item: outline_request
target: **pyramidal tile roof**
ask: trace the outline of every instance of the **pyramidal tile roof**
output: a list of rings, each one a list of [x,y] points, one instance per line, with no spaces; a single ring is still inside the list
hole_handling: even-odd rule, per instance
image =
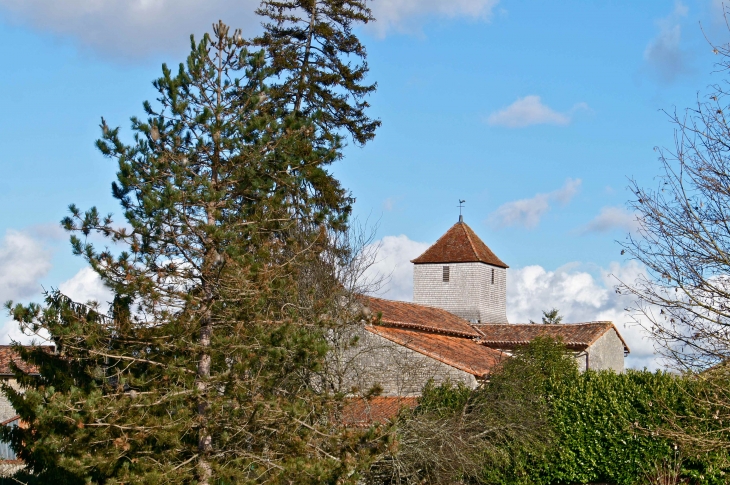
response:
[[[422,254],[411,262],[415,264],[432,263],[455,263],[478,262],[504,268],[509,267],[496,256],[466,223],[460,221],[453,226],[429,248]]]

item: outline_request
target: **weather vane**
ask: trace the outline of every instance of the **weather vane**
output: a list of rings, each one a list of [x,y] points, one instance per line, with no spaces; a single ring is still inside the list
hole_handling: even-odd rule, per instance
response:
[[[456,207],[458,207],[460,211],[459,218],[459,222],[463,222],[462,209],[464,206],[463,204],[467,201],[459,199],[459,205]]]

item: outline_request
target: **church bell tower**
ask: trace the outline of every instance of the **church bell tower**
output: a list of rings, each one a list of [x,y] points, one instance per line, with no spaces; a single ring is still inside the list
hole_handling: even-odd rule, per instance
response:
[[[414,265],[414,302],[443,309],[474,323],[507,323],[506,310],[506,274],[508,266],[497,257],[463,220],[460,215],[459,221],[420,256],[411,261]]]

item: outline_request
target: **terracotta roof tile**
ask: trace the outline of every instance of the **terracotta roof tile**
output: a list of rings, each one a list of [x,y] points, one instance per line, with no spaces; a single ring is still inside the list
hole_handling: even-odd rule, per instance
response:
[[[411,262],[415,264],[432,263],[447,263],[480,262],[499,267],[505,268],[509,267],[498,258],[474,232],[465,222],[458,222],[453,226],[429,248],[422,254]]]
[[[568,348],[582,350],[591,345],[612,328],[621,340],[627,353],[629,348],[611,321],[573,324],[473,324],[472,327],[477,329],[482,335],[480,342],[484,345],[494,348],[513,348],[518,346],[525,345],[538,336],[548,336],[556,339],[560,338]]]
[[[381,326],[365,326],[366,330],[434,359],[478,377],[485,377],[502,360],[503,356],[501,352],[482,345],[469,338],[449,336],[399,328],[393,328]]]
[[[380,323],[398,327],[418,329],[467,337],[479,337],[480,335],[467,321],[445,310],[413,303],[380,299],[372,297],[363,297],[365,305],[370,308],[374,317],[381,313]]]
[[[9,345],[0,345],[0,375],[13,375],[10,365],[11,362],[15,362],[18,367],[24,372],[32,374],[38,374],[38,369],[34,366],[30,366],[23,362],[13,348]]]
[[[348,400],[343,407],[342,420],[345,425],[355,427],[367,427],[376,423],[384,423],[395,418],[399,411],[403,408],[415,408],[418,403],[418,397],[375,397],[370,399],[358,398]]]

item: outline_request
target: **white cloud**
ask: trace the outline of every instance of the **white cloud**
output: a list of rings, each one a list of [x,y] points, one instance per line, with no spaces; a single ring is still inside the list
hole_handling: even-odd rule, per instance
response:
[[[113,297],[112,293],[104,287],[98,275],[90,268],[86,267],[81,269],[76,275],[58,286],[59,291],[75,301],[85,303],[91,300],[99,302],[101,311],[106,312]],[[7,321],[0,329],[0,343],[8,344],[14,341],[25,344],[29,344],[34,341],[42,343],[47,336],[26,334],[21,331],[17,323],[13,321]],[[25,268],[31,270],[28,274],[34,274],[36,281],[27,285],[26,291],[21,292],[14,298],[33,297],[40,299],[40,286],[37,279],[45,275],[50,267],[50,257],[46,260],[40,257],[36,260],[41,263],[42,269],[36,268]],[[14,258],[14,267],[24,260],[26,255],[15,251]],[[30,248],[38,249],[38,243],[28,237],[20,242],[27,244]],[[4,274],[3,268],[0,262],[0,274]],[[19,271],[23,270],[23,266],[17,266]],[[0,255],[4,251],[0,249]]]
[[[654,74],[663,82],[671,82],[689,70],[689,54],[681,48],[681,29],[680,20],[687,16],[688,8],[677,0],[674,10],[666,17],[658,21],[659,32],[656,37],[649,42],[644,52],[644,58],[647,64]]]
[[[549,194],[553,199],[559,202],[563,205],[568,204],[577,193],[582,183],[581,179],[574,179],[568,178],[565,183],[563,187]]]
[[[382,287],[376,294],[385,298],[397,300],[412,301],[413,291],[413,273],[411,260],[416,258],[428,248],[430,244],[410,240],[406,235],[386,236],[372,245],[377,251],[376,262],[368,270],[365,275],[366,280],[371,281],[386,278]]]
[[[543,311],[557,308],[564,317],[563,323],[575,323],[606,320],[614,323],[629,347],[631,352],[627,360],[627,366],[637,368],[647,367],[653,369],[660,367],[660,362],[654,351],[653,345],[641,328],[634,324],[631,316],[625,311],[625,307],[631,304],[631,297],[615,293],[614,287],[618,282],[616,278],[631,283],[645,270],[637,262],[630,262],[624,265],[612,262],[608,269],[591,267],[587,268],[575,263],[566,265],[554,271],[548,271],[538,265],[508,270],[508,320],[512,323],[526,323],[532,320],[540,322]]]
[[[130,59],[148,58],[161,53],[183,54],[189,46],[189,34],[195,34],[197,39],[220,19],[235,28],[242,28],[246,37],[259,31],[261,19],[254,12],[261,0],[6,0],[0,0],[0,13],[13,22],[57,35],[74,39],[81,45],[101,54]],[[370,5],[377,20],[365,27],[381,37],[391,32],[417,32],[421,23],[430,17],[467,18],[489,21],[499,0],[378,0]]]
[[[489,216],[489,222],[498,227],[517,226],[522,226],[528,228],[533,228],[537,226],[542,218],[551,208],[551,203],[555,201],[564,205],[570,202],[578,191],[582,182],[580,179],[572,179],[568,178],[563,187],[555,191],[548,193],[539,193],[531,198],[509,202],[501,206]]]
[[[173,52],[177,53],[184,52],[189,46],[189,35],[195,33],[197,39],[203,33],[211,30],[211,24],[221,19],[230,25],[243,28],[247,35],[259,28],[260,19],[253,13],[260,0],[33,0],[0,0],[0,8],[11,21],[30,26],[39,30],[73,38],[82,45],[102,53],[127,58],[142,58],[161,53]]]
[[[42,291],[40,280],[46,276],[51,268],[52,252],[40,241],[27,232],[8,230],[0,243],[0,303],[10,300],[23,300],[33,297],[37,297]],[[22,334],[17,324],[13,321],[6,321],[0,329],[0,343],[10,343],[12,339],[29,343],[30,339]]]
[[[479,20],[488,21],[492,18],[494,9],[500,0],[451,0],[447,1],[439,0],[377,0],[371,3],[371,8],[377,21],[367,27],[378,35],[382,37],[391,32],[402,32],[409,33],[419,31],[419,26],[424,20],[435,16],[451,18],[465,17]]]
[[[84,267],[70,279],[64,282],[59,285],[59,291],[67,296],[74,301],[82,303],[93,301],[100,303],[102,311],[107,311],[110,302],[113,300],[113,294],[108,288],[104,286],[98,274],[92,268]]]
[[[589,110],[587,103],[579,103],[575,105],[569,111],[564,113],[558,112],[546,105],[542,103],[540,96],[530,95],[519,99],[502,110],[490,114],[487,120],[488,124],[494,126],[504,126],[510,128],[519,128],[541,124],[566,125],[570,123],[575,112],[582,110]]]
[[[48,272],[51,268],[51,251],[36,239],[24,232],[8,230],[0,245],[0,302],[11,300],[24,299],[38,294],[41,290],[40,281]]]
[[[86,303],[92,300],[99,302],[101,312],[106,312],[113,297],[111,291],[104,286],[98,276],[91,268],[86,267],[78,271],[76,275],[60,284],[58,290],[76,302]],[[27,344],[34,342],[48,344],[48,335],[44,333],[37,335],[23,333],[15,321],[7,321],[0,329],[0,343],[5,344],[16,342]],[[28,291],[24,292],[23,296],[40,298],[40,286],[37,282],[28,286]],[[50,258],[45,263],[45,271],[40,272],[36,269],[36,274],[45,275],[50,267]],[[22,261],[24,255],[16,254],[16,262]],[[37,244],[31,239],[23,241],[32,245]],[[0,274],[2,274],[2,266],[0,262]]]
[[[599,232],[608,232],[617,229],[628,232],[634,231],[638,226],[637,215],[627,211],[620,207],[603,207],[598,215],[586,225],[581,228],[579,232],[583,234]]]

